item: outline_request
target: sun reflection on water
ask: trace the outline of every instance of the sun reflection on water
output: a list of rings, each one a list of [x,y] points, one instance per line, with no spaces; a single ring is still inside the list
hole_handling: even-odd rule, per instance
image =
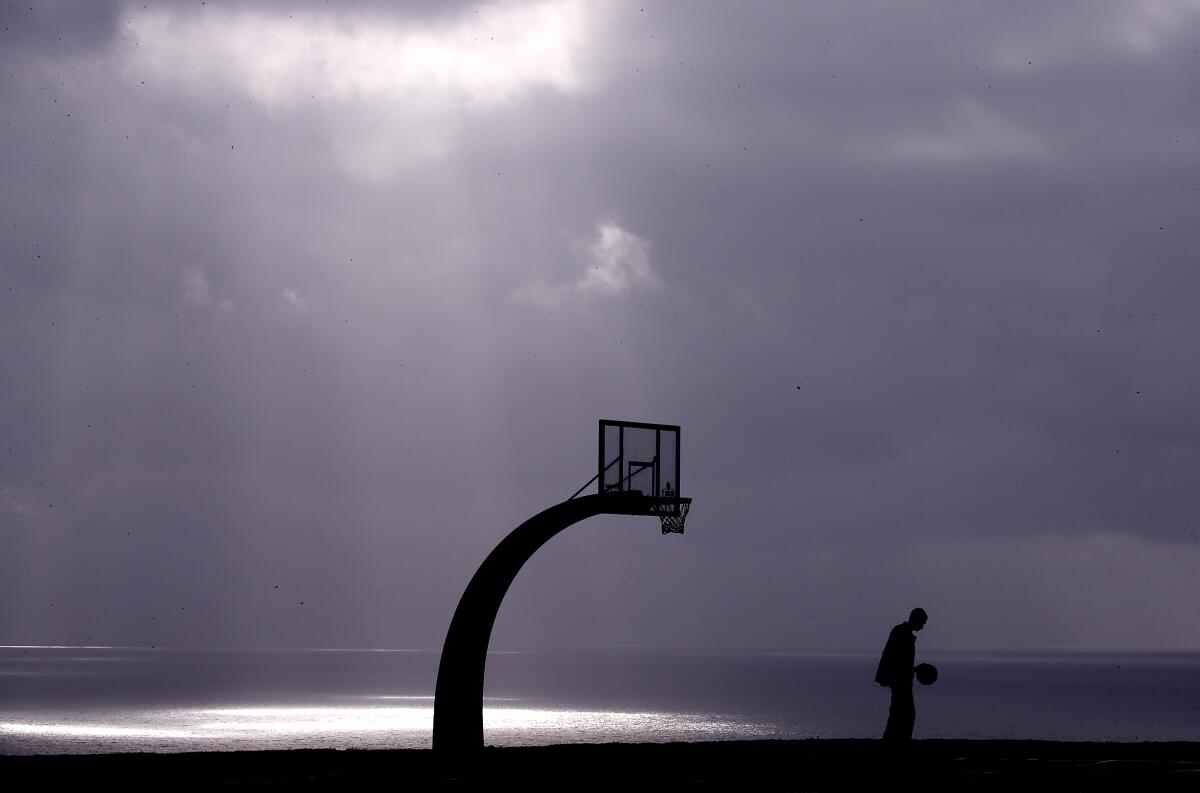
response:
[[[189,708],[62,714],[49,718],[43,713],[28,721],[15,714],[0,724],[0,749],[15,754],[56,752],[75,753],[115,751],[182,751],[283,748],[428,748],[431,742],[433,715],[431,697],[410,697],[423,703],[403,706],[350,705]],[[765,726],[692,714],[522,707],[509,705],[484,707],[485,738],[489,744],[506,745],[576,742],[691,740],[765,734]]]

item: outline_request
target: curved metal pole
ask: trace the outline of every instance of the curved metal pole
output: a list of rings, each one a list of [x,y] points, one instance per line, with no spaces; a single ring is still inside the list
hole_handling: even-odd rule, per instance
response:
[[[486,658],[490,635],[503,598],[524,563],[547,541],[571,525],[598,514],[646,515],[645,498],[635,493],[590,495],[566,501],[549,508],[521,524],[502,540],[483,562],[469,583],[459,602],[448,631],[441,656],[435,692],[433,735],[433,749],[440,754],[458,755],[479,751],[483,746],[482,706]]]

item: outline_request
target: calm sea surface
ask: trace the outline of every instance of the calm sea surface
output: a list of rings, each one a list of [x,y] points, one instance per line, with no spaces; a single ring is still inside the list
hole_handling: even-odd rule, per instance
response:
[[[308,748],[421,748],[430,746],[437,654],[428,652],[333,650],[282,651],[0,647],[0,754]],[[485,720],[486,742],[503,746],[579,742],[709,740],[755,738],[878,737],[886,718],[888,694],[873,682],[875,653],[685,653],[616,649],[586,654],[494,654],[489,658]],[[920,655],[940,668],[940,680],[932,687],[917,687],[917,737],[1076,740],[1200,740],[1200,653],[1029,652],[983,653],[928,651]]]

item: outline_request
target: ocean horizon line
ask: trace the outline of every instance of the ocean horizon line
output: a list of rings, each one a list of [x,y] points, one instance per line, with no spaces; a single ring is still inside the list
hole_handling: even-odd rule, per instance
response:
[[[578,647],[490,648],[488,655],[520,656],[525,655],[563,655],[631,651],[674,654],[821,655],[868,655],[878,653],[878,647],[817,647],[793,648],[762,646],[695,646],[636,644],[604,644]],[[441,647],[303,646],[236,644],[82,644],[49,643],[0,644],[0,650],[106,650],[160,652],[225,652],[234,651],[257,652],[315,652],[440,654]],[[921,653],[1038,654],[1068,653],[1075,654],[1200,654],[1200,647],[1088,646],[1040,646],[1008,647],[930,644],[922,646]]]

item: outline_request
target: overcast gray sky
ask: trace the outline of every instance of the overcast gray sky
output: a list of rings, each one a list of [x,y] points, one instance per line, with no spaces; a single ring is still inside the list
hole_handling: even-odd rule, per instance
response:
[[[507,531],[594,475],[597,418],[681,423],[683,491],[696,499],[685,536],[662,537],[652,518],[592,519],[552,541],[522,573],[500,613],[493,647],[534,648],[629,644],[685,647],[874,648],[915,604],[928,609],[927,646],[1200,647],[1200,421],[1195,383],[1200,377],[1200,2],[628,3],[566,0],[520,3],[52,3],[3,2],[0,68],[0,643],[439,647],[459,594],[480,560]]]

